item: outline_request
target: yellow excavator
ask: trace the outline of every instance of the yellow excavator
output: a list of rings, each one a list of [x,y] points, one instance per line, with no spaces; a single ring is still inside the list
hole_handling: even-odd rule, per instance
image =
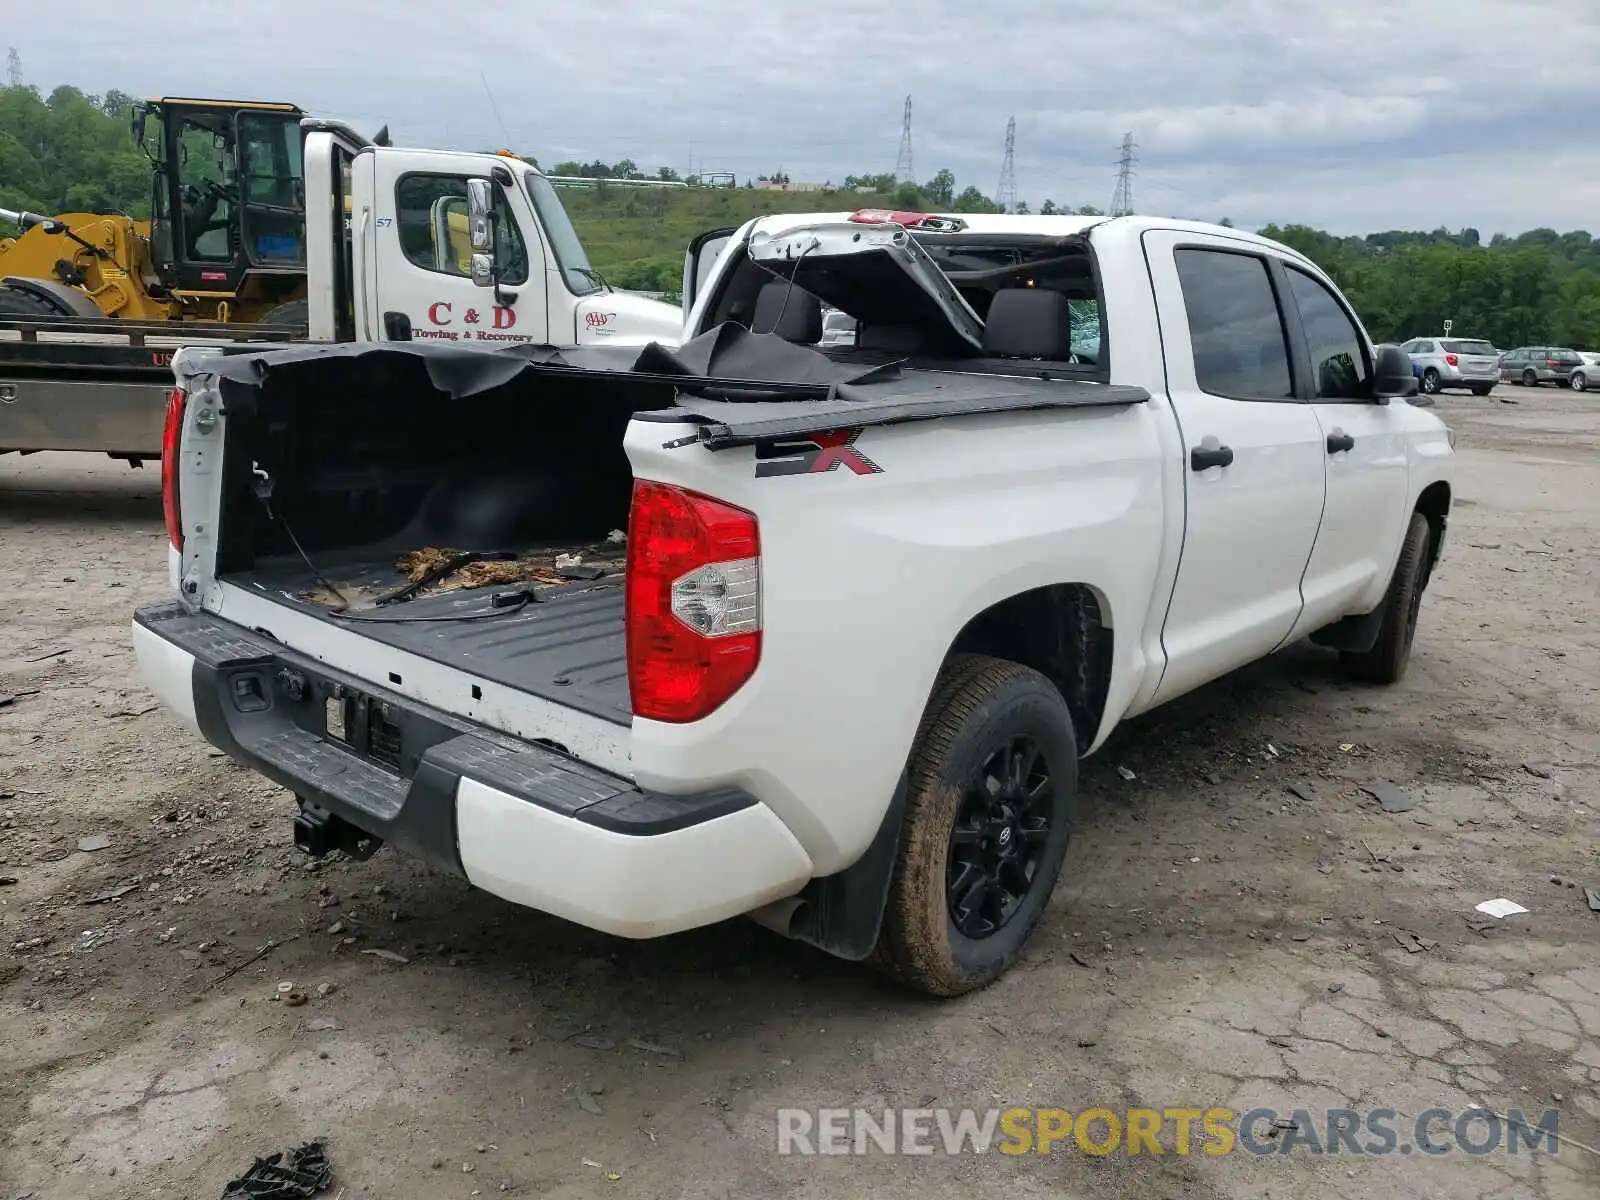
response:
[[[133,108],[131,132],[152,163],[151,220],[136,220],[123,213],[64,213],[51,216],[0,209],[0,222],[15,222],[21,233],[0,239],[0,318],[115,318],[148,321],[262,322],[268,324],[304,324],[306,277],[305,186],[300,107],[285,103],[159,97],[141,102]]]

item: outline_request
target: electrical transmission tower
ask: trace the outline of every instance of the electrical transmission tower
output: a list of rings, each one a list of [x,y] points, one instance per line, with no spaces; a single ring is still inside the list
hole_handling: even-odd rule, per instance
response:
[[[1003,158],[999,182],[995,198],[1003,213],[1015,213],[1017,209],[1017,193],[1014,160],[1016,125],[1014,116],[1008,120],[1005,138]]]
[[[904,104],[903,127],[894,174],[897,182],[916,182],[913,159],[912,142],[912,97],[907,94]]]
[[[1136,161],[1136,148],[1132,132],[1127,132],[1122,140],[1117,181],[1109,212],[1113,216],[1130,215],[1134,210],[1132,188],[1133,167]]]
[[[21,57],[19,51],[13,47],[9,49],[7,71],[7,85],[14,88],[21,88],[24,82]]]

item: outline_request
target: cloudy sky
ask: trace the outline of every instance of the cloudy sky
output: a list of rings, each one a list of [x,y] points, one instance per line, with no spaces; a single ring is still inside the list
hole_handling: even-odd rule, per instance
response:
[[[991,195],[998,183],[1006,118],[1017,118],[1016,176],[1023,199],[1107,206],[1113,190],[1118,141],[1130,129],[1139,145],[1134,201],[1140,211],[1258,224],[1302,222],[1339,232],[1474,225],[1486,235],[1541,226],[1600,230],[1600,0],[1209,0],[920,0],[766,0],[563,0],[562,4],[345,0],[266,0],[236,5],[53,0],[8,25],[28,82],[150,94],[202,94],[288,100],[370,131],[387,122],[397,143],[479,149],[509,143],[546,163],[579,157],[736,172],[740,179],[781,168],[794,179],[827,180],[894,167],[905,94],[913,95],[915,173],[924,180],[942,166]]]

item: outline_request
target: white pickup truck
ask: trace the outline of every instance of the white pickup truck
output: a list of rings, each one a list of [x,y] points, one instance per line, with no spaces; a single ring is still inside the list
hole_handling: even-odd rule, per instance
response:
[[[685,341],[678,348],[470,351],[419,343],[179,356],[165,488],[175,602],[138,611],[132,633],[145,678],[166,705],[201,736],[295,792],[300,846],[365,855],[385,840],[508,900],[625,937],[654,937],[744,914],[843,957],[871,960],[927,993],[953,995],[994,980],[1018,954],[1053,891],[1072,825],[1078,763],[1121,721],[1306,636],[1338,652],[1357,678],[1387,684],[1406,670],[1421,596],[1442,550],[1451,503],[1452,435],[1436,416],[1409,403],[1417,381],[1398,347],[1374,347],[1329,279],[1294,250],[1233,229],[1136,217],[933,216],[870,212],[765,218],[702,244]],[[854,344],[821,347],[823,304],[856,318]]]

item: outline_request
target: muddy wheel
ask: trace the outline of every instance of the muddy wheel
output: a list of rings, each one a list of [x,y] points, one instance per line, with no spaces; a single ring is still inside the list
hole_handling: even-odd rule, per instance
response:
[[[907,984],[935,996],[954,996],[982,987],[999,977],[1017,957],[1049,900],[1067,848],[1077,781],[1077,748],[1070,714],[1059,690],[1038,672],[1008,661],[966,654],[952,658],[940,675],[912,751],[904,830],[875,960],[880,967]]]
[[[1431,533],[1427,519],[1420,513],[1414,513],[1384,600],[1384,615],[1377,640],[1370,650],[1363,652],[1342,652],[1340,662],[1354,679],[1377,684],[1392,684],[1403,677],[1408,664],[1422,597],[1427,582]]]

